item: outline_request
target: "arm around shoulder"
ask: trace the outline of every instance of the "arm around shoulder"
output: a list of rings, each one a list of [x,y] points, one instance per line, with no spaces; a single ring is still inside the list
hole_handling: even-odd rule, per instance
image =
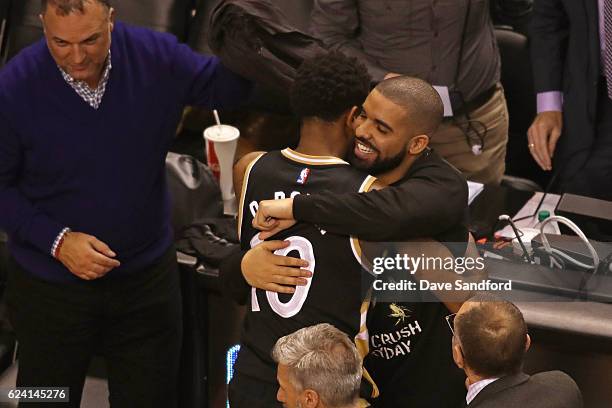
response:
[[[296,220],[319,224],[330,232],[353,235],[365,240],[378,241],[391,241],[415,238],[423,236],[434,236],[445,231],[463,220],[467,209],[468,189],[464,179],[447,170],[433,174],[423,169],[399,184],[382,189],[365,193],[349,193],[338,195],[332,192],[324,192],[307,196],[298,196],[294,197],[293,213]]]

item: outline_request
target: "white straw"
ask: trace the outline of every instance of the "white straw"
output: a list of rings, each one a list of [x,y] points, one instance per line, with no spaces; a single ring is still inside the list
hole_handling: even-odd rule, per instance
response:
[[[213,114],[217,125],[220,126],[221,126],[221,124],[218,112],[215,108],[215,110],[213,110]]]

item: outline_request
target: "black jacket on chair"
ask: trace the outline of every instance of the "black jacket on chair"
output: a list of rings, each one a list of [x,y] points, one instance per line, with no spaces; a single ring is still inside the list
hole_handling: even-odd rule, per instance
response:
[[[481,390],[467,407],[472,408],[514,408],[518,407],[527,408],[582,408],[583,404],[581,393],[573,379],[561,371],[550,371],[536,374],[532,376],[522,373],[503,377],[488,385]]]
[[[292,26],[281,10],[269,0],[222,0],[212,12],[210,23],[209,46],[222,60],[224,65],[240,75],[271,88],[286,92],[292,84],[297,69],[304,59],[323,53],[325,49],[320,41]]]
[[[549,91],[562,91],[564,96],[563,113],[563,131],[554,156],[555,166],[564,166],[564,176],[570,177],[584,164],[587,159],[596,134],[596,120],[600,71],[600,52],[598,10],[597,0],[539,0],[534,2],[532,22],[531,48],[534,73],[535,89],[537,93]]]

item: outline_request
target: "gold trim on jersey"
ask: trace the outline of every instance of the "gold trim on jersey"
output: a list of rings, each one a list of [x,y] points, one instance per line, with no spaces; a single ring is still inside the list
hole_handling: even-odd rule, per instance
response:
[[[360,355],[364,360],[369,351],[369,334],[366,323],[367,323],[367,315],[370,304],[371,293],[369,292],[362,304],[360,310],[360,328],[359,333],[355,336],[354,341]],[[351,248],[355,257],[360,264],[362,264],[362,250],[358,238],[351,236],[350,241]],[[372,385],[372,391],[371,398],[377,398],[380,393],[378,388],[375,382],[370,375],[364,366],[363,371],[363,378]],[[369,192],[376,179],[377,178],[369,175],[364,180],[359,188],[359,192]],[[360,405],[364,407],[368,405]]]
[[[245,170],[245,173],[242,184],[242,189],[238,209],[239,210],[238,215],[238,237],[240,242],[243,213],[244,198],[245,199],[248,182],[251,170],[254,165],[265,153],[265,151],[253,159],[247,166]]]
[[[358,238],[351,236],[350,241],[351,248],[356,259],[361,265],[362,259],[362,250]],[[377,179],[375,177],[368,175],[364,180],[359,188],[359,192],[368,192],[371,188],[374,183]]]
[[[370,191],[371,188],[374,183],[377,179],[376,177],[368,175],[364,180],[361,186],[360,187],[359,192],[366,192]]]
[[[363,361],[369,352],[369,333],[367,327],[367,314],[370,306],[371,292],[368,293],[360,308],[360,327],[359,332],[354,339],[354,343]],[[372,392],[371,397],[375,398],[379,396],[379,390],[375,382],[364,366],[363,371],[363,378],[372,385]]]
[[[281,150],[281,154],[285,157],[293,161],[298,162],[302,164],[315,165],[331,165],[338,164],[349,165],[349,163],[339,158],[331,156],[315,156],[303,154],[295,151],[289,148]]]

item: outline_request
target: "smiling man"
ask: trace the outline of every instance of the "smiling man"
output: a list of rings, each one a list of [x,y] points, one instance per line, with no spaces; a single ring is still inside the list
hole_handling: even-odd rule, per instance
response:
[[[355,132],[354,148],[349,151],[349,163],[374,175],[390,188],[364,193],[352,193],[338,194],[332,190],[309,195],[300,195],[282,200],[267,200],[260,203],[255,221],[256,227],[265,231],[274,230],[279,220],[302,221],[319,225],[329,232],[354,235],[366,240],[377,241],[407,240],[427,236],[447,242],[465,242],[467,235],[466,217],[468,188],[461,174],[434,151],[428,148],[429,140],[439,123],[431,120],[432,110],[439,109],[440,99],[434,89],[424,81],[409,77],[395,77],[379,83],[369,95],[359,110],[353,125]]]
[[[49,50],[64,75],[75,83],[80,81],[84,82],[92,89],[98,88],[101,79],[110,69],[110,51],[111,35],[114,25],[114,10],[108,6],[108,3],[103,1],[104,6],[102,12],[93,14],[88,18],[81,18],[85,10],[83,2],[73,2],[58,4],[56,13],[44,13],[40,15],[44,30]],[[71,12],[71,7],[77,8],[77,13]]]
[[[374,178],[353,168],[341,158],[352,144],[352,108],[363,101],[369,90],[370,80],[364,65],[339,53],[328,53],[307,59],[300,65],[290,92],[291,106],[301,122],[299,142],[297,148],[245,155],[235,166],[235,189],[240,198],[238,228],[242,249],[268,244],[257,242],[258,232],[251,224],[257,204],[261,200],[285,195],[308,194],[327,188],[338,192],[368,190],[375,182]],[[364,319],[363,295],[361,289],[362,276],[360,243],[347,236],[328,234],[309,224],[301,224],[284,233],[286,255],[299,254],[299,258],[289,258],[298,265],[307,267],[311,276],[306,287],[301,287],[290,297],[255,289],[250,290],[250,309],[245,313],[240,341],[241,349],[234,368],[235,372],[229,387],[229,401],[232,408],[269,408],[278,406],[275,402],[276,396],[275,365],[269,354],[278,339],[301,328],[327,321],[353,338],[362,334]],[[377,395],[373,384],[370,395]],[[359,350],[365,354],[365,343]]]
[[[331,190],[299,195],[288,199],[261,201],[253,225],[268,232],[259,238],[269,236],[299,220],[314,224],[330,233],[355,235],[361,240],[388,241],[405,241],[426,236],[444,243],[462,243],[447,246],[454,256],[465,257],[468,234],[466,225],[467,207],[467,185],[461,174],[427,146],[442,117],[442,104],[435,90],[423,80],[409,77],[396,77],[379,83],[356,112],[353,126],[355,133],[354,145],[349,157],[351,164],[375,175],[388,188],[362,193],[343,193]],[[377,303],[368,313],[369,354],[365,359],[365,366],[380,390],[380,397],[372,402],[379,407],[399,406],[452,408],[458,406],[465,394],[462,374],[453,363],[450,347],[451,340],[444,318],[450,311],[457,312],[460,302],[439,303],[430,293],[422,292],[418,302]],[[251,249],[241,260],[242,273],[252,286],[283,292],[291,288],[286,285],[301,285],[296,268],[285,268],[289,263],[281,257],[270,256],[266,250],[276,244],[272,241],[265,247]]]
[[[114,12],[108,0],[42,0],[41,17],[45,38],[20,52],[0,72],[0,227],[9,234],[10,267],[7,294],[9,315],[19,342],[18,386],[69,387],[70,402],[65,406],[79,407],[86,372],[93,354],[106,356],[111,406],[175,407],[182,328],[181,299],[170,220],[170,207],[165,178],[165,158],[185,104],[219,108],[237,104],[249,95],[250,83],[224,68],[217,58],[197,54],[171,36],[114,22]]]

